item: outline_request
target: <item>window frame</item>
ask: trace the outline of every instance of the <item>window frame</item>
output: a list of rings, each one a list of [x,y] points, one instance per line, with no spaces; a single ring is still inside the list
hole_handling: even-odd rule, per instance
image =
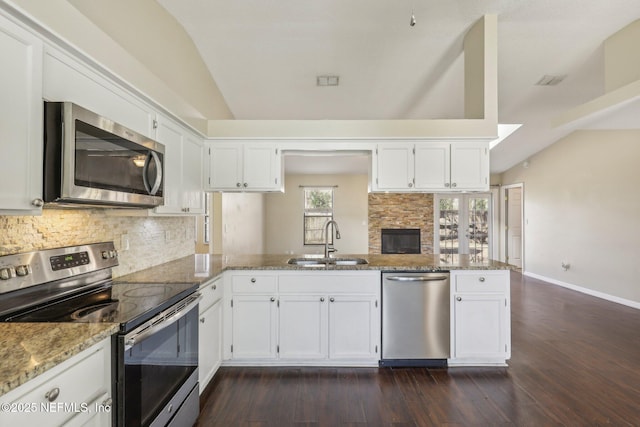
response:
[[[333,220],[335,212],[334,213],[335,197],[335,187],[331,186],[304,186],[303,191],[303,246],[318,246],[326,244],[324,238],[320,241],[309,241],[307,237],[307,232],[315,230],[307,228],[307,218],[326,218],[323,224],[324,224],[328,221]],[[324,215],[320,214],[310,215],[309,213],[311,208],[307,208],[307,192],[310,191],[319,191],[317,190],[330,191],[331,197],[330,213]],[[329,244],[333,245],[333,233],[331,233],[329,237]],[[323,238],[324,230],[324,225],[321,235]]]

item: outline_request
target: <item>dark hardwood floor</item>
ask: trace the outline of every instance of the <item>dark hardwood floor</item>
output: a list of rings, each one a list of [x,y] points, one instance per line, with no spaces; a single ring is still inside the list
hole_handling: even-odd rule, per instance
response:
[[[640,426],[640,311],[512,273],[512,357],[507,368],[394,369],[362,368],[221,368],[201,398],[201,413],[197,426],[500,426]]]

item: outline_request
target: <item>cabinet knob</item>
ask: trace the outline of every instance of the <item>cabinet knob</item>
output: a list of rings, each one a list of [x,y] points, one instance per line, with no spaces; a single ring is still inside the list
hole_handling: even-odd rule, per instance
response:
[[[411,183],[408,183],[408,187],[411,188],[413,187],[413,183],[409,182]]]
[[[485,277],[479,277],[479,281],[481,282],[485,282]]]
[[[111,397],[108,397],[102,402],[102,406],[105,407],[110,407],[112,405],[113,401]]]
[[[447,188],[450,187],[450,183],[445,183],[445,187]]]
[[[216,290],[217,289],[217,285],[215,284],[212,285],[212,290]]]
[[[37,198],[33,200],[32,200],[31,204],[36,207],[42,207],[44,205],[44,201],[42,199],[38,198]]]
[[[332,296],[330,299],[330,302],[335,302],[335,300]]]
[[[452,183],[451,185],[453,188],[457,187],[457,184],[456,183]]]
[[[251,283],[256,283],[256,278],[252,278],[250,279]]]
[[[203,317],[199,319],[201,324],[202,322],[204,325],[205,321],[205,318]]]
[[[245,182],[243,185],[243,187],[247,188],[248,187],[248,183]]]
[[[239,181],[237,184],[236,182],[236,187],[238,187],[238,188],[242,186],[242,185]]]
[[[324,302],[325,300],[324,296],[323,298],[322,296],[320,299],[321,302]]]
[[[270,300],[271,302],[275,302],[276,298],[275,297],[271,297]]]
[[[45,394],[45,398],[50,402],[54,402],[59,396],[60,392],[60,389],[57,387],[49,391]]]
[[[459,296],[457,297],[456,298],[457,301],[461,301],[463,299]]]

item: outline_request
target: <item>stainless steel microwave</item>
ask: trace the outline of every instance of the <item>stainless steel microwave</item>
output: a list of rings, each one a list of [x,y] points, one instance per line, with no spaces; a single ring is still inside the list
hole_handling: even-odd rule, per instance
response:
[[[44,102],[44,171],[43,194],[44,202],[50,204],[148,208],[163,205],[164,179],[163,166],[165,149],[163,145],[125,127],[70,102]]]

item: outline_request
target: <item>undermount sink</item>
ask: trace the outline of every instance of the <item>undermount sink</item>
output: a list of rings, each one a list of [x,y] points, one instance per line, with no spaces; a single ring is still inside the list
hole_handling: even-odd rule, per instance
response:
[[[288,264],[309,267],[323,267],[327,265],[361,265],[368,264],[368,261],[362,258],[319,258],[306,257],[302,258],[292,258],[288,260]]]

